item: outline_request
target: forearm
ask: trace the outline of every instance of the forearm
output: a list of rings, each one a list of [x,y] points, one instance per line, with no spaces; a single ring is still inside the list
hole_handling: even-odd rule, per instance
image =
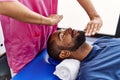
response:
[[[49,20],[45,17],[39,14],[34,12],[26,7],[20,3],[16,1],[17,2],[0,2],[0,14],[11,17],[18,20],[29,23],[40,24],[44,24],[49,25]]]
[[[95,18],[96,17],[101,17],[99,15],[95,9],[91,1],[89,0],[78,0],[79,3],[84,9],[87,13],[89,17],[91,20]]]

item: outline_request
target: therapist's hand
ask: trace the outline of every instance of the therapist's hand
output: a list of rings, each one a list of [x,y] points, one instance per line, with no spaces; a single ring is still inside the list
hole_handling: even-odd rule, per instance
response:
[[[50,26],[58,24],[62,19],[63,17],[63,15],[51,14],[51,15],[47,17],[49,21],[49,24],[47,25],[51,25]]]
[[[87,36],[91,36],[94,35],[99,32],[100,29],[103,23],[102,22],[102,21],[100,17],[96,17],[92,19],[90,20],[92,21],[88,22],[88,23],[84,30],[85,32],[86,37]]]

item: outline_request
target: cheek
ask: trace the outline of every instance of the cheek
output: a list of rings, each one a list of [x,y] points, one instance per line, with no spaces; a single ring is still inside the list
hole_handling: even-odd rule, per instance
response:
[[[72,46],[73,44],[73,40],[71,38],[67,38],[67,40],[65,37],[64,41],[63,41],[66,46]]]

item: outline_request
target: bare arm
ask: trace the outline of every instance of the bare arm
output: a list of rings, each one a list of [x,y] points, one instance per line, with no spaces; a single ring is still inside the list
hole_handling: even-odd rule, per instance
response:
[[[87,13],[89,15],[90,19],[93,19],[95,17],[99,17],[99,16],[94,7],[90,0],[78,0],[78,1],[80,4],[84,9]]]
[[[8,16],[21,21],[29,23],[38,24],[53,25],[57,24],[62,18],[62,16],[54,14],[47,17],[45,17],[35,12],[34,12],[26,7],[27,6],[22,5],[20,2],[16,1],[14,2],[0,2],[0,14],[3,15]]]
[[[86,33],[86,35],[90,36],[93,35],[99,31],[102,25],[102,21],[101,18],[95,9],[91,1],[89,0],[78,0],[79,3],[84,9],[87,13],[90,19],[90,23],[89,21],[85,29]]]

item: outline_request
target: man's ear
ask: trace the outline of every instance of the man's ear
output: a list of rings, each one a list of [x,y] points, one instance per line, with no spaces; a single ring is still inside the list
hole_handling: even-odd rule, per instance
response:
[[[71,52],[68,50],[62,50],[59,55],[59,57],[63,59],[69,57]]]

